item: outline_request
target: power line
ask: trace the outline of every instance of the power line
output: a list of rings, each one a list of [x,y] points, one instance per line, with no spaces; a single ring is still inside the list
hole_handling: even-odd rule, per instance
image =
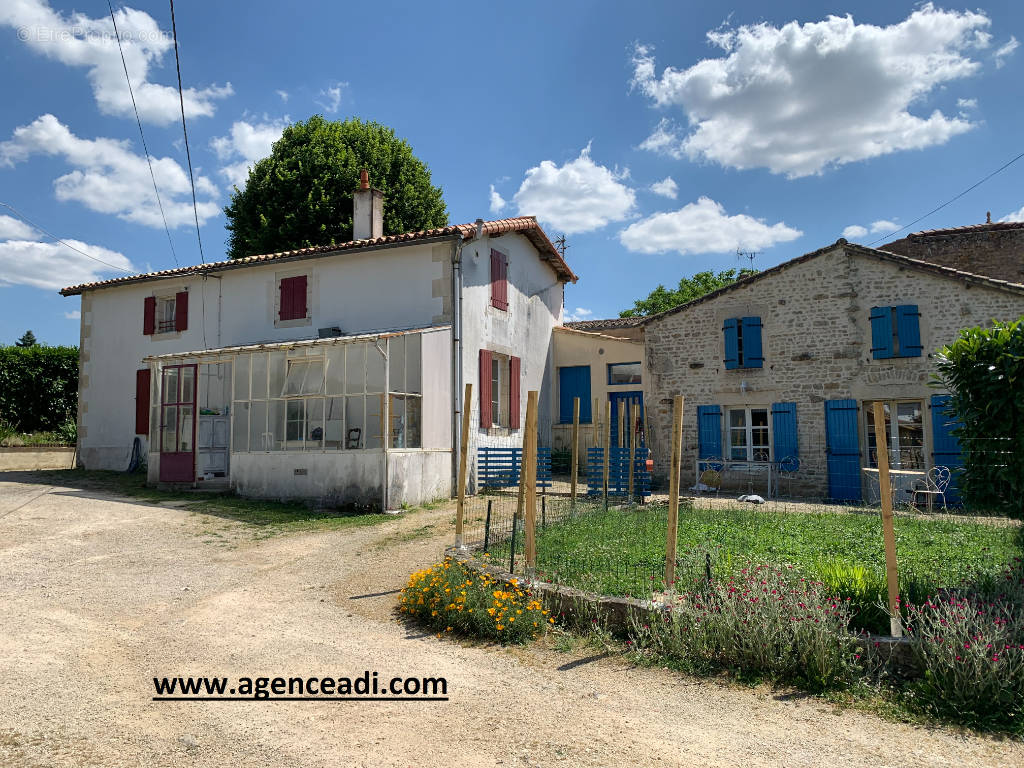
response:
[[[912,227],[919,222],[930,216],[954,202],[1024,157],[1024,151],[1007,162],[1003,165],[952,198],[945,202],[901,228],[894,231],[875,240],[867,244],[871,246],[888,239],[894,235]]]
[[[57,237],[32,221],[26,216],[7,203],[0,201],[0,206],[8,209],[19,218],[35,229],[68,248],[92,260],[112,268],[118,270],[131,274],[136,274],[136,272],[110,263],[102,260],[89,254]]]
[[[178,45],[177,39],[173,0],[170,0],[170,8],[172,24],[172,31],[175,53],[180,105],[184,140],[190,178],[197,236],[202,263],[205,264],[205,258],[202,245],[196,198],[194,178],[190,155],[184,109],[182,83]]]
[[[143,148],[145,153],[157,201],[174,261],[176,266],[179,266],[166,218],[160,195],[158,190],[152,163],[146,142],[127,68],[126,62],[111,2],[108,0],[108,7],[121,57],[124,71],[134,111],[136,116]]]

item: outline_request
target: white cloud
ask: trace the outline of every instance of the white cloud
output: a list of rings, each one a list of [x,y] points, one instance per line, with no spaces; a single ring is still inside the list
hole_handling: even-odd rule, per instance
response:
[[[348,86],[348,82],[338,82],[320,91],[315,102],[324,109],[325,113],[332,114],[337,112],[341,104],[343,92]]]
[[[801,236],[802,232],[781,222],[769,225],[760,220],[744,214],[729,216],[722,205],[706,197],[701,197],[696,203],[690,203],[676,211],[654,214],[632,224],[620,233],[619,238],[623,245],[631,251],[650,254],[675,251],[681,254],[728,253],[738,248],[745,250],[760,250],[771,247],[777,243],[791,241]]]
[[[5,0],[0,6],[0,23],[17,29],[18,39],[40,54],[69,66],[85,68],[98,108],[105,114],[127,117],[134,115],[118,46],[109,17],[104,15],[94,19],[82,13],[63,14],[51,9],[45,0]],[[173,55],[173,41],[169,31],[164,31],[148,13],[129,8],[114,11],[122,46],[140,116],[144,121],[165,125],[180,120],[180,103],[176,86],[148,82],[151,67],[159,67],[168,51]],[[214,115],[215,102],[234,93],[229,82],[222,86],[212,85],[201,88],[186,88],[183,94],[186,115],[191,118]]]
[[[33,228],[22,221],[13,217],[5,215],[0,215],[0,240],[5,239],[29,239],[36,236],[36,232]]]
[[[59,201],[78,201],[94,212],[115,215],[124,220],[156,228],[163,226],[145,157],[131,151],[129,142],[106,138],[82,139],[75,135],[53,115],[47,113],[28,125],[16,128],[10,140],[0,143],[0,166],[24,161],[35,155],[62,157],[74,170],[54,180],[55,195]],[[176,161],[168,157],[152,157],[152,163],[168,224],[171,228],[194,223],[189,175]],[[195,178],[198,199],[197,212],[201,224],[220,213],[220,206],[212,200],[218,193],[217,187],[206,177],[198,174]]]
[[[876,220],[867,227],[858,224],[847,226],[843,231],[843,237],[849,239],[855,240],[864,237],[869,234],[888,233],[900,229],[899,224],[889,220]]]
[[[672,199],[676,199],[678,195],[678,185],[670,175],[664,179],[654,183],[650,186],[650,190],[658,195]]]
[[[567,315],[564,320],[566,322],[577,322],[592,319],[593,315],[593,311],[582,307],[577,307],[575,310]]]
[[[290,97],[290,95],[287,91],[283,90],[276,90],[275,92],[281,99],[285,103],[287,103]]]
[[[121,275],[121,271],[88,258],[59,243],[18,240],[10,240],[0,243],[0,286],[25,285],[39,288],[56,290],[70,285],[106,279],[110,274]],[[72,239],[64,241],[76,248],[116,267],[132,272],[136,271],[132,264],[121,253]]]
[[[958,108],[966,110],[967,109],[976,109],[978,104],[977,99],[973,98],[968,99],[964,98],[960,98],[957,102]]]
[[[936,111],[924,117],[910,113],[909,108],[949,82],[976,74],[981,65],[970,58],[971,51],[990,45],[989,18],[980,12],[945,12],[927,2],[899,23],[884,27],[855,23],[852,17],[829,17],[823,21],[803,24],[794,21],[777,28],[767,23],[715,30],[706,37],[725,53],[723,57],[704,59],[686,69],[667,68],[658,76],[651,47],[636,47],[632,83],[657,106],[682,108],[688,126],[684,135],[669,119],[663,119],[641,148],[740,169],[763,167],[792,178],[815,174],[835,166],[900,151],[938,145],[972,128],[971,122]]]
[[[621,182],[629,171],[617,172],[592,162],[589,143],[577,158],[560,166],[549,160],[544,160],[539,165],[527,170],[523,182],[513,198],[521,215],[537,215],[539,219],[568,234],[593,231],[611,222],[624,220],[632,213],[635,203],[635,191]]]
[[[71,320],[78,320],[81,318],[81,314],[80,310],[75,310],[68,312],[64,312],[64,318]]]
[[[505,207],[507,203],[505,199],[498,193],[493,184],[490,185],[489,200],[489,206],[491,214],[499,214]]]
[[[998,220],[1001,222],[1024,222],[1024,205],[1019,210],[1010,213]]]
[[[865,237],[868,233],[868,229],[859,225],[851,225],[844,228],[842,235],[843,237],[849,240],[856,240]]]
[[[889,232],[901,228],[898,224],[889,220],[877,220],[871,223],[870,228],[871,233],[876,234],[882,232]]]
[[[260,123],[251,123],[244,120],[233,123],[230,133],[226,136],[216,137],[209,143],[219,159],[227,164],[221,167],[221,174],[227,178],[230,183],[239,187],[244,187],[250,167],[257,161],[268,156],[271,152],[273,143],[279,139],[290,120],[286,117],[280,120],[270,120]]]
[[[1002,68],[1005,64],[1005,59],[1011,55],[1020,45],[1018,40],[1012,35],[1010,40],[1006,43],[998,48],[993,55],[995,62],[997,68]]]

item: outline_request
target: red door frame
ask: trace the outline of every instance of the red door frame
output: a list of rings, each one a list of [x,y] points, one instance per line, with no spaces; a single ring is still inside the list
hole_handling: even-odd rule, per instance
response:
[[[164,366],[161,372],[160,397],[160,482],[194,483],[195,479],[195,469],[197,414],[196,399],[198,380],[198,366],[194,364]],[[183,407],[191,407],[191,451],[180,451],[182,418],[181,413]],[[166,421],[166,410],[172,407],[176,409],[175,430],[172,444],[175,450],[165,451],[164,437]],[[172,400],[168,400],[167,385],[168,373],[173,370],[177,370],[175,389]],[[184,372],[190,369],[192,374],[192,383],[191,392],[183,392]]]

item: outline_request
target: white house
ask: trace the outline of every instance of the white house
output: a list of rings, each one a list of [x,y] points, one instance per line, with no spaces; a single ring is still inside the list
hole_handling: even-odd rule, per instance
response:
[[[316,498],[391,508],[450,495],[456,469],[464,382],[475,384],[470,456],[482,445],[519,444],[527,389],[541,390],[539,428],[546,434],[551,421],[552,329],[561,323],[564,284],[577,278],[532,216],[488,221],[391,236],[382,236],[382,195],[365,181],[354,197],[354,241],[175,269],[68,287],[61,294],[82,296],[78,430],[80,464],[86,468],[125,469],[136,445],[147,461],[150,482],[231,486],[244,495],[278,498]]]

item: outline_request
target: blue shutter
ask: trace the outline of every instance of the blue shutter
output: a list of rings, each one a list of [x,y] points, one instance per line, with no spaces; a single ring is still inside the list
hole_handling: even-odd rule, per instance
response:
[[[573,420],[573,412],[574,398],[580,397],[580,423],[590,423],[592,418],[591,387],[590,366],[568,366],[559,368],[559,422],[565,424],[571,424]]]
[[[735,318],[731,318],[724,321],[723,331],[724,335],[725,356],[724,361],[726,369],[735,369],[739,367],[739,350],[738,346],[739,338],[739,321]]]
[[[763,364],[762,339],[762,323],[760,317],[743,317],[742,321],[743,363],[742,367],[749,368],[760,368]]]
[[[722,457],[722,433],[721,428],[722,408],[716,404],[706,406],[698,406],[697,411],[698,420],[699,458]]]
[[[899,357],[914,357],[921,356],[923,348],[920,336],[919,319],[920,315],[917,305],[902,305],[892,308],[896,318],[897,337],[899,345]]]
[[[772,403],[772,418],[774,461],[784,472],[796,472],[799,468],[796,410],[796,403],[790,402]]]
[[[851,399],[825,400],[826,435],[829,495],[832,501],[861,501],[860,461],[860,449],[858,433],[858,407],[856,401]]]
[[[874,359],[887,359],[893,357],[892,318],[892,307],[873,307],[870,312],[870,318],[872,334],[872,346],[871,351]]]
[[[953,431],[962,425],[950,408],[951,395],[932,395],[930,399],[932,424],[933,466],[947,466],[951,471],[951,480],[946,492],[946,504],[958,504],[960,500],[958,488],[963,463],[963,459],[959,442]]]

